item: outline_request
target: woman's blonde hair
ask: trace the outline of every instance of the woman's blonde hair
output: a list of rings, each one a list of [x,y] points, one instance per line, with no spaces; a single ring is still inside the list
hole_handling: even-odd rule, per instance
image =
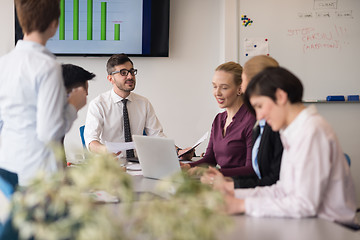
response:
[[[249,81],[256,75],[265,69],[269,67],[279,67],[279,63],[274,59],[271,57],[264,55],[257,55],[259,56],[255,56],[248,60],[244,65],[243,71]]]
[[[217,71],[224,71],[230,73],[234,76],[234,81],[237,86],[239,86],[242,82],[242,78],[241,76],[243,69],[241,65],[232,61],[228,62],[227,62],[220,65],[214,70]]]

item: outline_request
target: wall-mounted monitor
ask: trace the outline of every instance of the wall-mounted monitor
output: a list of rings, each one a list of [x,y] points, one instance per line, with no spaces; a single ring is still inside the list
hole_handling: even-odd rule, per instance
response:
[[[61,12],[58,29],[56,33],[47,43],[46,47],[56,55],[63,56],[106,56],[118,53],[125,53],[131,56],[142,56],[167,57],[169,50],[169,10],[170,0],[60,0]],[[15,37],[16,41],[22,38],[22,31],[15,13]]]

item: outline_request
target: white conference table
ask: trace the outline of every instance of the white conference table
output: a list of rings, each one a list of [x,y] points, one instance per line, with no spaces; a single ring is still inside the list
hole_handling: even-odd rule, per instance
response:
[[[237,239],[246,240],[253,240],[257,239],[266,240],[345,240],[360,240],[360,231],[354,231],[332,222],[317,218],[289,219],[291,218],[259,218],[243,215],[235,215],[233,218],[235,222],[234,226],[231,232],[219,234],[219,239],[233,240]],[[145,178],[141,175],[133,176],[134,191],[139,192],[150,192],[155,194],[162,195],[154,188],[159,181],[159,180]]]

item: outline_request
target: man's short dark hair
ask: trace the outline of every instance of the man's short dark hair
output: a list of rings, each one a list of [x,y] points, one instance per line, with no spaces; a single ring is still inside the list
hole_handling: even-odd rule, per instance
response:
[[[303,86],[300,80],[293,74],[289,71],[284,68],[280,67],[271,67],[267,68],[258,74],[254,76],[247,87],[244,98],[246,104],[250,107],[250,102],[249,100],[251,96],[266,96],[270,98],[275,102],[276,100],[276,90],[280,89],[287,93],[290,103],[298,103],[302,101],[303,91]]]
[[[59,19],[60,15],[60,0],[15,0],[15,4],[18,18],[21,27],[24,33],[28,34],[35,31],[39,31],[41,33],[45,31],[49,26],[52,21]]]
[[[68,91],[72,89],[81,86],[85,86],[85,82],[92,79],[96,76],[94,73],[91,73],[81,67],[71,64],[62,64],[62,72],[64,80],[64,83],[67,90]]]
[[[114,68],[115,66],[125,64],[126,62],[130,62],[133,66],[133,63],[130,59],[126,54],[122,53],[123,54],[118,54],[112,55],[108,61],[107,62],[107,72],[109,76],[114,70]]]

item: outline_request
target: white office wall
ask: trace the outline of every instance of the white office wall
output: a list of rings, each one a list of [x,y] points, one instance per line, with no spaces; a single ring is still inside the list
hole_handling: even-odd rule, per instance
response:
[[[170,27],[170,58],[143,58],[137,57],[132,58],[138,70],[136,92],[149,98],[152,103],[168,137],[173,138],[178,145],[183,147],[192,145],[205,131],[210,130],[212,121],[219,110],[215,101],[212,96],[211,80],[214,68],[223,61],[237,60],[237,55],[230,50],[237,52],[238,44],[231,39],[237,27],[229,27],[236,12],[231,6],[236,6],[238,0],[171,0]],[[358,200],[360,206],[360,125],[360,104],[317,104],[318,109],[332,125],[336,131],[345,152],[351,156],[352,160],[351,169],[357,190]],[[63,57],[58,58],[59,62],[77,64],[93,72],[97,75],[96,79],[90,83],[88,100],[92,99],[99,94],[112,88],[106,79],[105,65],[107,58],[77,58]],[[12,49],[14,41],[13,0],[1,0],[0,5],[0,56]],[[79,111],[79,115],[72,128],[66,137],[65,142],[66,151],[70,158],[81,148],[80,139],[78,129],[85,121],[87,107]],[[203,152],[207,144],[199,145],[198,153]]]
[[[174,139],[177,145],[184,147],[193,145],[206,131],[210,130],[213,118],[219,110],[215,101],[212,96],[211,80],[214,68],[222,62],[225,55],[219,56],[222,51],[220,45],[224,36],[219,34],[223,15],[222,10],[224,1],[214,0],[173,0],[170,5],[171,9],[170,18],[170,58],[149,58],[133,57],[134,64],[139,71],[137,77],[137,84],[135,92],[145,96],[151,101],[168,137]],[[97,75],[96,79],[89,84],[89,101],[101,93],[110,89],[111,85],[107,83],[105,65],[108,58],[74,57],[59,57],[58,61],[62,63],[71,63],[79,65],[93,72]],[[0,29],[2,33],[8,33],[0,39],[0,54],[4,54],[13,48],[14,37],[13,14],[13,1],[7,0],[0,3],[2,25]],[[81,149],[78,127],[84,124],[87,110],[87,106],[78,112],[78,117],[65,139],[65,146],[68,157],[72,158],[74,154]],[[204,152],[207,144],[203,144],[198,147],[198,152]]]
[[[214,68],[221,62],[219,55],[220,41],[220,11],[221,1],[215,0],[199,0],[193,1],[189,0],[171,1],[170,26],[170,56],[166,58],[152,58],[132,57],[135,66],[138,70],[137,81],[135,92],[147,97],[152,103],[154,108],[167,136],[174,139],[176,144],[181,147],[192,146],[206,131],[210,130],[212,121],[218,110],[217,104],[212,96],[211,80]],[[95,73],[98,77],[89,84],[89,101],[103,92],[109,90],[111,86],[106,79],[105,65],[108,58],[77,58],[63,57],[57,59],[61,62],[77,64]],[[68,155],[71,159],[71,153],[73,149],[81,147],[78,131],[79,126],[84,125],[87,107],[79,112],[79,117],[66,137],[65,144]],[[206,144],[201,144],[198,152],[205,151]]]

